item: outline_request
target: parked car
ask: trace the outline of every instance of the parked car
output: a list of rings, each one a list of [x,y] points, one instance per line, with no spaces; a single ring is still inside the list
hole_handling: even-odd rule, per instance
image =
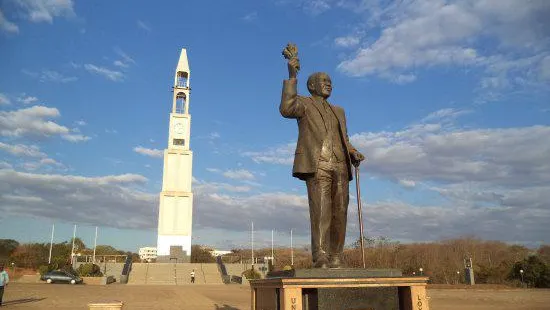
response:
[[[77,276],[67,272],[57,270],[59,271],[52,271],[48,272],[43,275],[42,275],[40,279],[47,282],[48,283],[63,283],[61,282],[73,284],[82,283],[83,279]]]

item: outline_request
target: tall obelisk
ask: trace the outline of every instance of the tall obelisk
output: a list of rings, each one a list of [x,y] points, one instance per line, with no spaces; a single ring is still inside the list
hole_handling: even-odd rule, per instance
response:
[[[164,164],[162,190],[160,194],[158,229],[157,254],[160,260],[168,258],[178,258],[191,255],[192,215],[193,206],[192,179],[192,152],[190,148],[190,130],[191,116],[189,112],[190,78],[190,72],[186,49],[182,49],[175,73],[173,91],[173,101],[169,124],[168,147],[164,152]]]

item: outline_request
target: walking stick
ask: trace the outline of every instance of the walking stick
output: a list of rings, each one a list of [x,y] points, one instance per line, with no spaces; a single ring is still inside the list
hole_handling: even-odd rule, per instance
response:
[[[359,170],[359,166],[355,166],[355,171],[356,189],[357,195],[358,213],[360,232],[360,245],[361,249],[362,259],[363,268],[366,268],[365,256],[364,247],[363,220],[362,219],[362,209],[361,198],[360,187],[359,174],[360,176]]]

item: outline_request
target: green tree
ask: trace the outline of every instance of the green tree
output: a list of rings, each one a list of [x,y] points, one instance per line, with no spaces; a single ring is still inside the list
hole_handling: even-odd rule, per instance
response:
[[[11,239],[0,239],[0,260],[4,260],[10,256],[15,250],[19,245],[19,244],[20,243],[15,240]]]
[[[80,276],[87,277],[99,277],[103,276],[101,269],[98,265],[90,263],[86,263],[88,264],[83,264],[79,266],[77,271]]]
[[[96,248],[96,255],[116,255],[118,254],[118,250],[113,247],[109,245],[97,245]]]
[[[544,288],[550,287],[550,269],[548,265],[539,257],[535,255],[532,255],[522,261],[515,263],[509,275],[509,279],[519,281],[523,280],[529,287]],[[521,269],[523,272],[523,278],[522,275]]]
[[[86,249],[86,247],[84,243],[81,238],[77,237],[75,238],[74,239],[74,253],[78,253]],[[73,240],[72,237],[69,243],[71,243],[71,248],[72,246],[72,242]]]
[[[36,268],[41,265],[47,263],[48,257],[49,248],[49,244],[33,243],[19,245],[10,256],[10,260],[14,261],[18,266],[30,268]]]
[[[213,263],[215,262],[215,258],[211,255],[210,251],[213,249],[199,245],[192,245],[191,253],[191,263]]]
[[[548,265],[550,265],[550,245],[543,245],[541,246],[540,246],[537,252],[537,255]]]

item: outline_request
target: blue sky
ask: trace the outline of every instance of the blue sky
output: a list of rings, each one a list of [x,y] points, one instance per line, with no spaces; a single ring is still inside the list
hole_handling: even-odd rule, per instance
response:
[[[525,2],[510,0],[415,0],[388,1],[374,0],[227,1],[97,2],[62,0],[5,0],[0,3],[0,202],[1,237],[27,241],[48,241],[52,223],[56,225],[56,242],[71,238],[73,223],[78,225],[78,236],[91,245],[95,226],[100,226],[98,242],[136,251],[139,246],[155,245],[159,193],[162,179],[162,151],[167,145],[168,124],[174,71],[181,47],[187,49],[191,71],[191,148],[194,152],[194,242],[223,249],[248,246],[250,222],[254,220],[256,243],[268,246],[274,228],[276,245],[287,246],[292,228],[296,244],[308,245],[309,227],[305,184],[291,177],[291,165],[297,133],[296,122],[282,118],[278,111],[282,81],[288,75],[281,51],[288,41],[298,44],[301,66],[299,92],[306,94],[305,80],[312,71],[327,71],[332,77],[334,89],[330,102],[345,107],[351,142],[369,158],[362,166],[361,184],[366,234],[373,236],[386,236],[404,242],[436,240],[467,235],[531,245],[550,242],[550,90],[550,1],[538,0]],[[358,236],[355,194],[349,206],[348,244]]]

